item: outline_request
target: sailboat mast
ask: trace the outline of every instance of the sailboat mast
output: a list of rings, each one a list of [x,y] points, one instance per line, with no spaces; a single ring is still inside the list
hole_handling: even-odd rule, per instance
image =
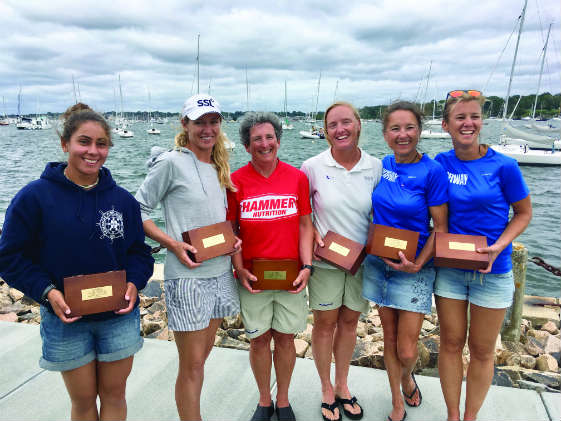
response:
[[[320,71],[317,88],[316,98],[314,114],[312,118],[314,120],[316,119],[318,106],[319,96],[320,89],[321,75],[321,71]]]
[[[429,66],[429,68],[426,82],[425,91],[423,97],[423,102],[421,106],[421,110],[424,112],[425,99],[427,95],[429,82],[430,78],[431,71],[432,67],[432,61],[431,59]]]
[[[123,104],[122,91],[120,77],[120,73],[118,76],[119,85],[120,99],[120,116],[122,120],[123,118]]]
[[[287,83],[285,79],[284,88],[284,106],[285,120],[286,124],[288,122],[287,113]]]
[[[508,107],[508,103],[510,94],[513,75],[519,46],[520,39],[523,27],[527,5],[527,0],[525,2],[520,18],[520,24],[514,56],[512,64],[507,93],[505,100],[504,110],[503,115],[503,121],[506,117]]]
[[[246,111],[249,111],[249,88],[247,70],[247,66],[245,66],[245,70],[246,86]]]
[[[545,43],[543,50],[543,54],[541,62],[540,72],[539,77],[537,90],[532,114],[532,119],[536,118],[535,117],[536,108],[540,89],[543,70],[545,58],[547,50],[548,42],[550,34],[550,32],[552,24],[550,23]]]
[[[197,55],[196,59],[197,79],[197,94],[201,93],[200,92],[200,86],[199,79],[200,81],[199,67],[200,59],[199,55],[200,49],[200,34],[198,34],[197,39]]]

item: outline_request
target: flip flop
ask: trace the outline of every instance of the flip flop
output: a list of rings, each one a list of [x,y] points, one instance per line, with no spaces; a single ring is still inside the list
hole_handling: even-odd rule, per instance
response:
[[[357,403],[357,398],[354,396],[350,399],[341,398],[337,396],[335,398],[336,402],[337,402],[341,405],[346,416],[347,417],[353,420],[358,420],[362,418],[364,414],[361,405]],[[344,405],[348,405],[346,404],[353,406],[353,408],[355,403],[360,409],[360,412],[355,414],[345,409]]]
[[[335,401],[331,404],[328,404],[324,402],[322,402],[321,407],[326,409],[332,413],[334,416],[334,410],[338,408],[338,403],[339,402]],[[339,417],[335,419],[332,420],[325,416],[322,411],[322,416],[324,421],[341,421],[342,417],[341,415],[341,411],[339,411]]]
[[[405,403],[410,407],[417,407],[421,405],[422,401],[422,394],[419,388],[414,375],[415,374],[411,373],[411,376],[415,384],[415,386],[413,390],[409,395],[402,391],[403,395],[405,399]],[[408,402],[408,398],[409,400],[413,399],[414,396],[416,391],[418,391],[419,397],[419,402],[416,404],[411,404]]]
[[[398,421],[404,421],[406,419],[407,413],[408,412],[404,411],[404,414],[401,420]],[[389,416],[387,416],[387,421],[395,421]]]

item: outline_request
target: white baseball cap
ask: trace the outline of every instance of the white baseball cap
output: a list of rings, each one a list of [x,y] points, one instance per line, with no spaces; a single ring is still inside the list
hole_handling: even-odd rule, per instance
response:
[[[182,111],[182,117],[187,117],[191,120],[196,120],[202,116],[209,113],[218,113],[222,117],[220,109],[220,104],[211,96],[207,94],[196,94],[187,99],[184,104]]]

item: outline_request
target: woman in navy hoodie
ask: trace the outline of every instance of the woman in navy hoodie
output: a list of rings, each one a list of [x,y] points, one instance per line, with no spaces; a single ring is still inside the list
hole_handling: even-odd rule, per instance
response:
[[[116,185],[108,169],[103,166],[112,145],[109,126],[103,117],[83,104],[77,104],[66,110],[63,131],[60,137],[63,151],[68,154],[68,163],[49,162],[40,178],[30,183],[17,193],[7,211],[0,241],[0,275],[12,287],[18,289],[41,304],[41,321],[42,353],[39,364],[43,369],[61,371],[72,404],[71,419],[125,419],[127,410],[125,396],[126,381],[132,367],[133,356],[143,345],[139,327],[138,291],[142,289],[153,272],[153,259],[145,242],[138,202],[126,190]],[[104,272],[125,269],[127,285],[125,296],[128,306],[122,310],[72,318],[71,311],[64,298],[63,277]],[[99,412],[96,403],[98,395],[100,400]]]

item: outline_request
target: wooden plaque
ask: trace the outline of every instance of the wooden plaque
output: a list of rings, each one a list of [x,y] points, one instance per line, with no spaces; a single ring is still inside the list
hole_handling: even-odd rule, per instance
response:
[[[462,269],[475,270],[487,268],[489,261],[488,253],[477,253],[475,249],[480,248],[487,247],[487,238],[484,236],[477,236],[437,232],[435,235],[435,249],[434,266]]]
[[[297,260],[289,259],[253,259],[252,264],[252,273],[256,276],[258,280],[252,283],[251,288],[259,290],[292,290],[296,289],[293,285],[300,271]]]
[[[323,239],[324,247],[318,247],[315,254],[324,261],[350,274],[355,275],[363,261],[366,255],[365,249],[364,245],[349,239],[332,231],[328,231]]]
[[[64,294],[65,300],[71,311],[70,317],[80,316],[110,311],[119,310],[127,307],[129,303],[124,298],[126,291],[126,272],[123,270],[100,273],[74,276],[64,278]]]
[[[366,250],[368,254],[399,260],[398,252],[402,251],[407,259],[412,262],[415,262],[419,234],[418,232],[390,227],[371,223],[370,225]]]
[[[220,256],[228,254],[235,251],[234,246],[236,241],[230,221],[225,221],[219,223],[187,231],[182,233],[182,237],[183,241],[192,245],[198,250],[196,254],[188,252],[189,257],[195,262],[202,262]]]

